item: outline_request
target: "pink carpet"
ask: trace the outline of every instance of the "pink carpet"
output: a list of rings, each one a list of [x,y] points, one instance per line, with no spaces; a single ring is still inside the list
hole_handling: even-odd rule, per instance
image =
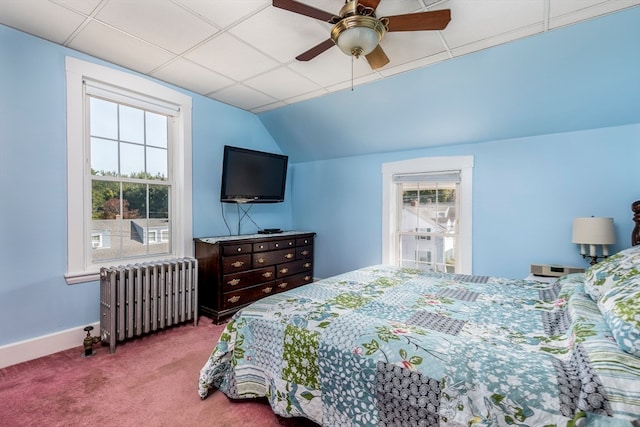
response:
[[[308,427],[317,425],[305,419],[288,419],[276,416],[266,402],[253,400],[232,401],[219,391],[212,391],[204,401],[197,395],[197,384],[199,371],[206,361],[225,325],[213,325],[209,319],[202,316],[197,327],[191,323],[118,344],[113,355],[109,355],[109,348],[95,345],[96,355],[88,358],[81,357],[83,350],[81,346],[28,362],[0,369],[0,426],[4,427],[41,425],[54,426],[73,426],[92,425],[115,426],[246,426],[269,427],[273,426]]]

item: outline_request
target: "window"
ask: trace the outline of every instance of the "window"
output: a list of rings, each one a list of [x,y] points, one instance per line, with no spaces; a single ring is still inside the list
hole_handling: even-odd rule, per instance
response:
[[[473,158],[469,156],[458,157],[424,158],[383,164],[383,262],[403,266],[418,268],[431,271],[442,271],[470,274],[472,269],[471,256],[471,193]]]
[[[67,57],[66,62],[67,81],[68,261],[66,277],[68,284],[96,280],[101,266],[140,262],[169,257],[192,256],[191,159],[191,98],[145,78]]]

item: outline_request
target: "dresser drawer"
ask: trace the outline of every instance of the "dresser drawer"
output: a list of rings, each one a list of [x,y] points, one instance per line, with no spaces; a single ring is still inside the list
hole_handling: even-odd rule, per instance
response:
[[[294,238],[289,240],[281,240],[270,242],[269,243],[269,249],[272,250],[291,248],[296,246],[296,242]]]
[[[274,280],[275,278],[275,267],[272,266],[240,273],[228,274],[223,275],[222,286],[224,293],[233,289],[239,289],[256,284]]]
[[[290,249],[280,250],[253,254],[253,266],[255,267],[273,265],[284,262],[295,260],[295,247]]]
[[[296,246],[303,246],[312,245],[313,243],[313,238],[311,237],[306,237],[304,238],[297,238],[296,241]]]
[[[251,253],[252,245],[250,244],[231,244],[222,246],[222,251],[223,255],[227,256],[238,255],[238,254]]]
[[[247,253],[248,254],[243,255],[224,257],[222,259],[222,268],[223,274],[227,274],[235,272],[243,271],[251,269],[251,254]]]
[[[309,245],[309,246],[296,247],[296,259],[303,259],[312,258],[313,256],[313,246]]]
[[[276,286],[274,281],[260,285],[223,293],[223,308],[227,309],[247,304],[272,294],[276,293]]]
[[[276,265],[276,274],[278,278],[300,273],[312,269],[312,262],[309,260],[302,260],[300,261],[295,261],[287,263],[281,264]]]
[[[270,249],[269,246],[269,242],[265,242],[254,243],[253,246],[253,252],[262,252],[267,251]]]
[[[310,272],[307,272],[299,274],[290,276],[280,279],[276,280],[276,292],[283,292],[312,282],[313,278]]]

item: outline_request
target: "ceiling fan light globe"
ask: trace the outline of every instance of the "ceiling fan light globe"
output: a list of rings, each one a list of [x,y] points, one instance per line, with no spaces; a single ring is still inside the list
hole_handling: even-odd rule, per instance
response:
[[[355,15],[344,18],[334,25],[331,32],[331,37],[334,42],[345,54],[355,56],[366,55],[372,52],[377,46],[385,32],[385,28],[379,20],[368,16]]]
[[[345,54],[357,56],[362,55],[367,55],[375,49],[379,42],[379,37],[377,32],[369,28],[363,27],[353,27],[342,32],[337,40],[337,45]],[[358,54],[354,54],[355,51]]]

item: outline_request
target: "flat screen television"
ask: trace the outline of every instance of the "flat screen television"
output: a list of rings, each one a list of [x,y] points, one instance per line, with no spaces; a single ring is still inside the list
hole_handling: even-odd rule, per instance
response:
[[[275,203],[284,201],[288,160],[288,156],[224,145],[224,150],[220,201],[231,203]]]

